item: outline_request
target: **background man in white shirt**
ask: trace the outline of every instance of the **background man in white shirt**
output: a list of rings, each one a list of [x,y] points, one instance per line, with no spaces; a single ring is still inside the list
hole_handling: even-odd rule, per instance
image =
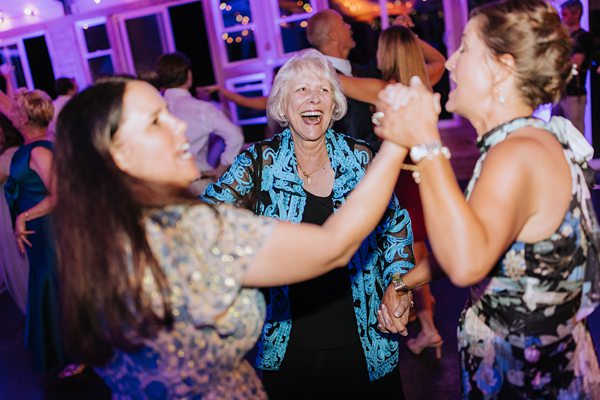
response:
[[[55,82],[55,89],[57,93],[57,98],[53,101],[54,109],[54,114],[53,118],[50,123],[48,129],[48,134],[52,141],[55,135],[57,119],[60,112],[65,105],[78,91],[78,87],[77,83],[74,78],[68,77],[59,77]]]
[[[192,79],[191,64],[188,58],[182,53],[169,53],[161,56],[157,62],[156,70],[160,84],[164,91],[164,97],[171,113],[187,123],[186,135],[191,146],[191,151],[202,174],[203,178],[218,178],[230,165],[242,147],[244,139],[241,129],[230,121],[223,113],[210,103],[196,99],[191,95]],[[220,157],[219,165],[215,168],[207,160],[209,153],[209,137],[211,133],[217,135],[223,139],[225,147]]]

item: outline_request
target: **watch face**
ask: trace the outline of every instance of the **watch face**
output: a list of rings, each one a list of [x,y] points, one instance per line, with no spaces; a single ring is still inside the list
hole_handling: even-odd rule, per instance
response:
[[[427,151],[420,145],[416,145],[418,146],[413,146],[410,151],[410,156],[413,162],[416,163],[422,159],[426,155]]]

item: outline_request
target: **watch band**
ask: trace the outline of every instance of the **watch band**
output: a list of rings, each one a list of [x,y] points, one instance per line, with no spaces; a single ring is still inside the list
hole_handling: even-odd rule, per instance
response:
[[[437,156],[442,155],[447,159],[450,159],[451,155],[448,147],[444,146],[438,141],[433,141],[435,142],[425,144],[421,144],[413,146],[410,151],[410,156],[413,162],[416,164],[425,158],[430,159]]]
[[[411,289],[406,284],[403,280],[401,275],[398,273],[396,273],[392,275],[392,283],[396,292],[400,292],[407,293],[411,291]]]

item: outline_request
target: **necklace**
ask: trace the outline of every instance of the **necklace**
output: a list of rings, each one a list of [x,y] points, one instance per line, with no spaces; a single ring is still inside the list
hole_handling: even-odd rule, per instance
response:
[[[307,172],[307,171],[303,169],[298,160],[297,161],[298,168],[299,168],[302,174],[305,178],[307,183],[310,184],[312,183],[310,176],[314,174],[323,168],[325,161],[329,158],[326,156],[323,160],[319,167],[314,170],[311,172]]]

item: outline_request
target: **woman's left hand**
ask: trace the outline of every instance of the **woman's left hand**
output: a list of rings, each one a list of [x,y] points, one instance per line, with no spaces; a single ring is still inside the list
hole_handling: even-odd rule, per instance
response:
[[[26,252],[25,245],[32,247],[31,242],[27,238],[28,235],[36,233],[35,231],[27,230],[26,225],[27,221],[27,217],[24,213],[20,213],[17,217],[15,221],[15,232],[14,232],[19,250],[23,254]]]
[[[378,119],[379,124],[375,129],[376,134],[382,139],[391,141],[408,148],[421,144],[439,141],[439,133],[437,129],[438,118],[441,111],[440,98],[439,93],[432,93],[416,75],[411,80],[410,86],[399,84],[391,84],[379,93],[378,109],[382,111],[384,116]]]
[[[377,313],[378,324],[378,328],[381,332],[388,333],[399,333],[404,336],[408,334],[406,326],[408,322],[409,312],[412,305],[412,293],[400,293],[396,292],[394,285],[390,284],[386,290],[382,299],[382,302]]]

